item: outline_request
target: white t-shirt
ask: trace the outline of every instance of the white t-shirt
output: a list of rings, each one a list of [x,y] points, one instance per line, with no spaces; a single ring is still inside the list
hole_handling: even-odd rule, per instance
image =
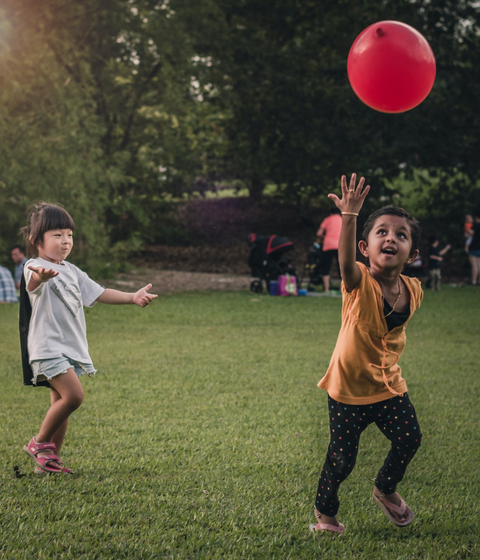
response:
[[[97,299],[105,289],[97,283],[90,279],[88,275],[73,264],[64,261],[60,264],[56,264],[41,258],[31,259],[25,263],[24,270],[26,285],[32,308],[32,314],[29,327],[28,342],[29,361],[54,358],[64,355],[81,363],[91,362],[86,335],[86,325],[83,306],[93,307]],[[33,291],[28,291],[28,285],[33,273],[28,266],[42,267],[60,272],[57,276],[41,284]]]

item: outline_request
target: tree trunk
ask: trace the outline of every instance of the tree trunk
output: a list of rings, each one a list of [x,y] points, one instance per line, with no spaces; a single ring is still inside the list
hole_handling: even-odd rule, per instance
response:
[[[259,201],[262,197],[263,192],[264,188],[264,183],[259,174],[255,173],[252,177],[250,184],[249,191],[249,197],[255,201]]]

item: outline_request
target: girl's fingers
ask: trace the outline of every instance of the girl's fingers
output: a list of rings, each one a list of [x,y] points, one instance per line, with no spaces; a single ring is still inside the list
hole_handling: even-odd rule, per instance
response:
[[[347,185],[346,176],[344,175],[342,175],[341,180],[341,185],[342,195],[345,196],[348,190]],[[329,196],[330,198],[330,195]]]
[[[369,186],[371,185],[367,185],[364,189],[360,196],[362,197],[360,198],[365,198],[369,191],[371,187]]]
[[[341,201],[340,200],[338,196],[332,193],[330,193],[329,195],[328,193],[328,198],[332,199],[337,206],[338,206]]]
[[[356,177],[357,177],[355,173],[354,172],[351,176],[349,188],[349,191],[355,191],[356,185]]]
[[[52,269],[46,270],[45,268],[41,267],[34,267],[30,265],[27,268],[35,272],[39,275],[47,275],[52,277],[56,276],[60,273]]]
[[[145,290],[151,289],[152,285],[153,284],[148,284],[148,285],[138,291],[137,293],[140,297],[139,302],[138,300],[138,305],[142,307],[142,308],[148,306],[152,300],[157,298],[158,296],[159,295],[149,293]]]

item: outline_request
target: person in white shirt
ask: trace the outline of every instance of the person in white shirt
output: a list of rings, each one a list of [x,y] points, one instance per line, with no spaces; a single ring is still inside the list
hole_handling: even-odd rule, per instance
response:
[[[145,308],[157,296],[150,293],[151,283],[133,294],[104,288],[89,278],[87,274],[66,260],[73,246],[74,221],[66,210],[56,205],[41,203],[34,207],[26,227],[22,229],[25,236],[29,254],[36,252],[38,256],[27,261],[24,268],[25,288],[31,308],[27,340],[28,358],[33,376],[31,384],[49,384],[51,391],[51,404],[39,431],[23,449],[36,461],[36,473],[43,472],[73,474],[71,470],[64,467],[59,455],[65,435],[69,416],[82,404],[84,393],[79,377],[84,374],[92,375],[96,372],[88,351],[84,306],[93,307],[96,302],[112,304],[135,304]]]

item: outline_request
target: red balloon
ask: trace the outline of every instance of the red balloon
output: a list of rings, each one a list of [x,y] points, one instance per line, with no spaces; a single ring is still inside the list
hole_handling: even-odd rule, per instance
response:
[[[396,21],[382,21],[369,26],[356,38],[349,52],[347,68],[350,83],[357,96],[368,106],[378,111],[388,113],[399,113],[407,111],[419,105],[427,96],[431,90],[435,79],[436,69],[434,54],[426,39],[416,30],[410,26]]]

